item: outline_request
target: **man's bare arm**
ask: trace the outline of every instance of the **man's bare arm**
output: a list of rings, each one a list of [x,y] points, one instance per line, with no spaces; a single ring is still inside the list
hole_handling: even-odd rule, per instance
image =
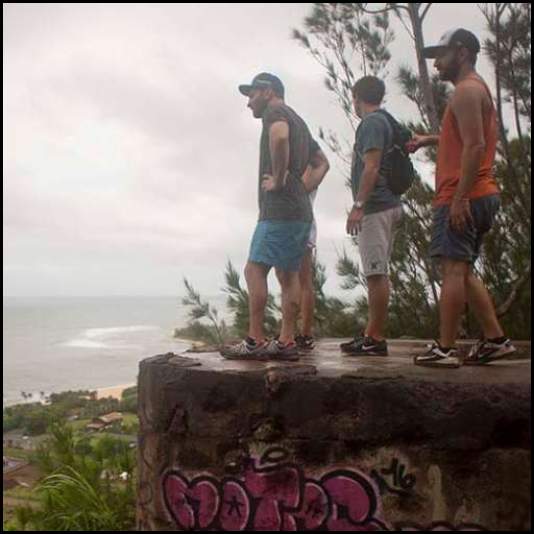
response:
[[[368,199],[371,193],[374,189],[379,178],[379,173],[383,151],[380,149],[373,149],[366,152],[363,157],[364,167],[356,200],[356,202],[364,204]],[[364,208],[354,204],[348,216],[346,226],[346,230],[349,235],[355,235],[361,231],[361,227],[364,214]]]
[[[363,156],[364,168],[361,178],[358,192],[356,200],[357,201],[365,203],[374,189],[379,178],[379,173],[383,151],[379,149],[373,149],[366,152]]]
[[[431,135],[415,134],[409,142],[406,145],[407,150],[412,153],[423,147],[436,146],[439,144],[439,135]]]
[[[323,152],[319,148],[311,157],[310,162],[305,171],[302,177],[302,181],[306,190],[308,193],[318,188],[328,171],[330,167],[328,160]]]
[[[272,166],[272,175],[275,186],[275,190],[281,189],[285,184],[285,179],[289,163],[289,127],[286,121],[277,121],[272,124],[269,131],[269,142]]]
[[[461,159],[461,177],[455,195],[456,199],[465,199],[472,188],[485,153],[486,145],[483,126],[483,107],[486,96],[481,87],[468,84],[462,84],[458,88],[451,104],[452,110],[456,118],[463,147]]]

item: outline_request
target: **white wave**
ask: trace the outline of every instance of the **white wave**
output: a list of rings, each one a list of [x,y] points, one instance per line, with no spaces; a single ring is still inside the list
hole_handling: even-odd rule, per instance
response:
[[[61,344],[62,346],[79,348],[96,349],[138,349],[140,345],[134,345],[130,343],[129,337],[137,333],[161,330],[159,326],[145,325],[130,325],[132,326],[97,328],[90,328],[86,330],[78,337]]]
[[[112,348],[112,345],[107,344],[100,342],[84,338],[79,338],[60,344],[65,347],[84,348],[90,348],[92,349],[97,348],[99,349]]]
[[[106,338],[119,336],[123,334],[139,332],[151,331],[156,330],[160,330],[160,327],[156,326],[148,325],[133,325],[131,326],[118,327],[98,328],[92,328],[88,329],[83,333],[86,337],[91,339],[98,338]]]

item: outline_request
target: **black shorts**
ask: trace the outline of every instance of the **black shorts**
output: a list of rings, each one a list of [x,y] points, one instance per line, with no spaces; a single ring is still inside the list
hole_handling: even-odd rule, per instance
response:
[[[453,230],[450,224],[450,205],[437,206],[434,211],[430,254],[433,259],[448,258],[474,264],[480,253],[483,236],[491,229],[500,206],[499,195],[491,195],[469,201],[473,220],[461,233]]]

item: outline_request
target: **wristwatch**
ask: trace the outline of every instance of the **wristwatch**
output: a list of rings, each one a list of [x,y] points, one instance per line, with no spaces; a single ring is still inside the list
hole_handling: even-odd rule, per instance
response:
[[[362,201],[358,201],[354,202],[354,208],[357,209],[363,209],[364,205],[364,202]]]

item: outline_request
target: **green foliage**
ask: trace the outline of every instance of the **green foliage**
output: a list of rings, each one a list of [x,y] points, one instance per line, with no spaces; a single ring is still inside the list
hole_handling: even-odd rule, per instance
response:
[[[124,412],[137,413],[137,393],[131,395],[125,396],[123,392],[123,396],[119,404],[119,410],[124,413]]]
[[[127,395],[122,403],[113,398],[108,398],[96,400],[90,391],[70,391],[61,393],[50,394],[50,405],[45,405],[38,403],[20,404],[4,408],[3,413],[3,431],[7,432],[12,430],[19,429],[32,436],[43,434],[46,430],[47,426],[59,420],[75,414],[82,418],[92,418],[117,410],[136,412],[136,397],[132,394]]]
[[[217,309],[213,307],[207,302],[202,301],[200,294],[194,288],[188,280],[184,277],[184,284],[187,295],[182,301],[183,304],[190,307],[189,314],[189,327],[195,329],[196,335],[195,339],[203,339],[218,346],[222,346],[228,336],[227,332],[227,328],[224,320],[219,320]],[[211,323],[210,327],[206,327],[198,321],[201,319],[206,319]],[[182,335],[183,331],[179,331],[176,335]]]
[[[497,177],[502,189],[502,211],[492,233],[487,237],[485,251],[478,266],[479,272],[495,297],[499,314],[508,334],[520,338],[530,338],[530,179],[531,170],[530,136],[525,134],[525,121],[530,133],[530,83],[531,45],[530,4],[522,3],[483,4],[482,11],[486,17],[491,35],[485,42],[485,48],[495,67],[497,106],[501,120],[503,103],[512,104],[517,140],[510,141],[502,119],[499,156],[496,163]],[[414,57],[419,58],[421,54],[423,25],[431,5],[391,3],[373,13],[373,4],[314,4],[309,15],[304,21],[304,30],[294,30],[293,37],[324,67],[327,87],[336,97],[353,129],[357,120],[352,110],[350,88],[355,79],[368,73],[385,78],[394,34],[389,30],[387,13],[394,14],[414,38]],[[394,337],[406,335],[428,338],[435,335],[438,330],[438,316],[439,282],[428,254],[432,213],[431,203],[434,192],[420,179],[403,198],[405,206],[405,219],[396,239],[391,265],[391,284],[392,288],[388,336]],[[423,61],[418,63],[418,72],[403,66],[399,70],[395,78],[405,97],[416,106],[419,116],[405,125],[414,132],[436,131],[436,126],[445,109],[451,90],[435,76],[431,78]],[[365,289],[365,279],[351,255],[343,251],[336,270],[342,279],[342,288],[353,291]],[[348,143],[340,142],[333,133],[320,136],[343,163],[349,165]],[[353,306],[357,321],[366,315],[366,301],[360,297]],[[464,324],[464,335],[471,337],[479,333],[474,321],[470,320]],[[436,149],[428,149],[426,155],[430,161],[435,161]]]
[[[38,509],[16,508],[16,522],[20,528],[33,530],[104,531],[131,530],[135,519],[135,494],[134,485],[135,453],[125,441],[107,435],[95,440],[75,435],[71,427],[63,422],[51,424],[49,429],[50,439],[41,445],[32,459],[44,474],[44,478],[35,489],[34,494],[38,499],[39,505]],[[121,482],[117,476],[122,473],[127,473],[127,482]]]
[[[31,411],[25,418],[24,423],[24,430],[28,435],[33,436],[44,434],[46,431],[47,427],[52,421],[57,420],[57,414],[50,410],[43,408]]]
[[[44,433],[48,425],[61,417],[62,410],[55,406],[45,406],[38,403],[33,403],[29,404],[24,404],[8,407],[3,410],[3,431],[6,432],[17,429],[21,430],[25,433],[32,436],[36,436]]]
[[[517,139],[511,140],[502,120],[496,176],[502,190],[502,207],[497,224],[487,237],[484,251],[477,268],[496,300],[498,313],[508,334],[520,338],[530,338],[530,186],[531,164],[530,135],[530,3],[484,4],[482,8],[491,34],[484,46],[496,70],[496,103],[501,119],[503,103],[512,104]],[[367,74],[386,77],[394,35],[389,26],[389,12],[397,17],[414,38],[413,56],[418,59],[421,55],[423,24],[432,4],[387,4],[374,14],[372,4],[327,4],[315,3],[304,23],[304,30],[293,30],[293,36],[325,69],[325,86],[335,95],[353,130],[358,122],[352,108],[351,86],[358,77]],[[438,307],[440,283],[429,253],[434,191],[420,178],[404,197],[405,217],[396,239],[391,262],[391,293],[388,336],[434,337],[439,329]],[[415,106],[420,114],[404,125],[414,132],[436,132],[452,90],[436,76],[429,76],[425,62],[417,62],[417,72],[407,67],[400,67],[395,79],[407,100]],[[367,300],[362,295],[350,303],[327,297],[322,290],[327,276],[324,267],[316,261],[314,281],[316,296],[316,333],[323,336],[346,336],[363,329],[367,315]],[[240,276],[229,261],[225,273],[228,309],[233,313],[232,334],[242,337],[248,330],[248,293],[240,286]],[[342,279],[342,288],[360,295],[366,291],[366,280],[354,259],[356,255],[344,250],[338,260],[337,273]],[[351,143],[321,129],[320,137],[349,169]],[[276,318],[279,309],[270,295],[266,318],[268,334],[276,333],[280,327]],[[195,318],[208,317],[210,307],[189,287]],[[463,326],[463,335],[472,337],[480,334],[474,320],[467,320]],[[207,337],[211,330],[200,323],[192,323],[189,328]],[[436,149],[426,149],[428,161],[435,162]]]
[[[496,176],[502,191],[501,198],[502,206],[495,228],[486,241],[484,254],[479,265],[480,273],[491,290],[497,305],[497,312],[507,334],[517,338],[530,338],[531,309],[531,151],[531,6],[527,3],[488,3],[482,5],[481,9],[486,19],[490,35],[484,43],[485,49],[495,69],[496,87],[496,102],[500,128],[499,156],[496,163]],[[503,108],[506,103],[513,111],[514,138],[505,125]]]
[[[304,24],[307,34],[297,29],[293,29],[293,37],[326,69],[325,85],[336,96],[341,107],[348,117],[355,121],[350,90],[356,79],[351,63],[352,58],[357,57],[359,62],[355,67],[365,74],[379,75],[385,73],[391,55],[389,47],[395,37],[389,26],[389,13],[373,15],[366,14],[359,4],[329,3],[314,3],[310,17],[306,17]],[[319,46],[314,45],[315,40]]]
[[[347,337],[352,336],[363,328],[362,322],[362,318],[355,314],[354,307],[350,306],[345,302],[340,299],[326,296],[324,292],[324,285],[327,279],[325,266],[318,261],[316,256],[313,261],[313,278],[315,294],[315,335],[319,337]]]
[[[23,427],[23,418],[22,414],[18,413],[11,415],[6,413],[6,410],[4,410],[3,419],[3,431],[4,433]]]
[[[242,338],[246,336],[248,332],[249,309],[248,292],[240,286],[240,275],[229,260],[225,272],[225,279],[226,285],[222,290],[228,295],[227,302],[227,306],[233,315],[232,334],[237,337]],[[265,327],[267,335],[276,335],[279,331],[280,327],[280,323],[278,319],[280,309],[276,304],[273,295],[269,294],[267,299],[267,303],[265,313]]]
[[[138,390],[137,386],[132,386],[132,387],[125,389],[122,393],[122,398],[123,400],[131,397],[137,397]]]
[[[180,338],[188,340],[201,341],[211,345],[212,344],[216,344],[217,335],[212,326],[204,324],[198,321],[191,321],[185,328],[175,329],[174,337]]]
[[[89,480],[81,473],[68,465],[64,472],[48,476],[43,481],[36,490],[41,497],[42,509],[32,513],[31,522],[38,526],[40,530],[93,531],[114,531],[129,530],[134,521],[135,510],[132,489],[128,487],[119,489],[104,483]]]

